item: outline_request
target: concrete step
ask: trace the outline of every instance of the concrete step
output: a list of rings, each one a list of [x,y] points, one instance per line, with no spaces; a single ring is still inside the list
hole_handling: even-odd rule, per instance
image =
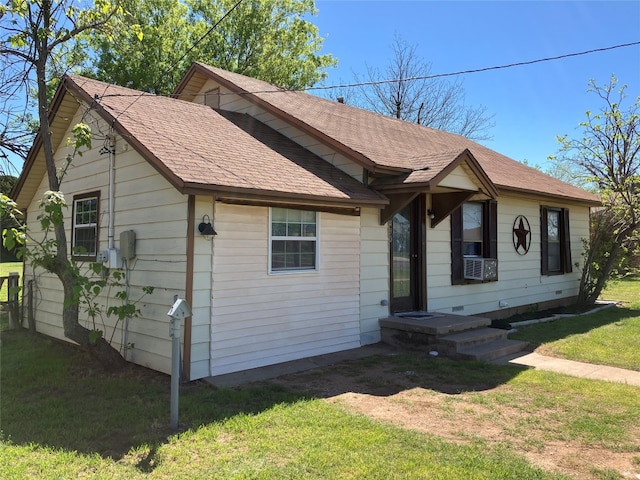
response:
[[[408,314],[380,319],[379,322],[381,328],[428,335],[433,336],[441,336],[463,331],[489,326],[491,324],[491,320],[487,318],[475,316],[463,316],[447,314],[417,312],[415,316]]]
[[[471,330],[467,330],[460,332],[440,337],[439,341],[455,352],[469,348],[473,346],[491,342],[501,339],[505,339],[508,333],[506,330],[502,329],[482,327]]]
[[[524,350],[529,346],[529,342],[520,341],[503,338],[486,343],[471,346],[457,351],[456,356],[466,359],[489,361]]]

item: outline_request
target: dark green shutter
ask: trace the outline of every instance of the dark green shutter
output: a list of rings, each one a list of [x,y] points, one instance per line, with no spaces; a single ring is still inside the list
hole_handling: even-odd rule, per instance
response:
[[[541,236],[541,275],[548,275],[548,236],[547,213],[547,207],[541,207],[540,214]]]
[[[562,255],[564,263],[564,273],[568,273],[572,272],[571,251],[570,239],[569,220],[569,209],[563,208],[561,213],[562,217],[562,244],[563,248]]]
[[[451,225],[451,281],[452,285],[464,284],[463,257],[463,239],[462,210],[460,206],[452,212],[450,217]]]
[[[484,249],[483,256],[486,258],[492,258],[497,259],[498,255],[497,248],[497,202],[494,200],[490,200],[484,203],[484,212],[483,217],[484,227],[483,231]]]

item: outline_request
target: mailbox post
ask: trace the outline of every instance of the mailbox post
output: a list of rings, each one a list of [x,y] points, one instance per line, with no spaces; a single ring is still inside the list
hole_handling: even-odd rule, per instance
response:
[[[181,321],[186,318],[191,316],[191,310],[186,300],[177,298],[168,313],[170,320],[170,328],[169,333],[172,340],[172,359],[171,382],[171,406],[170,415],[172,428],[177,429],[178,425],[179,382],[180,374],[180,349]]]

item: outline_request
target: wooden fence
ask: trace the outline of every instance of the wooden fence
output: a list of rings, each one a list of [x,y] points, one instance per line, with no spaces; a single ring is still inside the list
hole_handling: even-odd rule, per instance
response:
[[[19,273],[12,272],[7,276],[0,277],[0,289],[7,281],[7,299],[0,299],[0,303],[3,305],[7,305],[9,317],[9,329],[15,329],[20,325],[19,312],[20,314],[19,303]]]

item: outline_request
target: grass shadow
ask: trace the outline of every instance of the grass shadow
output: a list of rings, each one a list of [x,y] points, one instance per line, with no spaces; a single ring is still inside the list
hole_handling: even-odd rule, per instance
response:
[[[0,411],[0,440],[23,445],[33,444],[85,454],[97,453],[104,458],[120,459],[134,451],[138,451],[137,467],[146,473],[153,470],[155,451],[173,435],[203,425],[224,420],[239,414],[255,414],[269,409],[278,404],[298,402],[306,397],[278,386],[250,386],[232,389],[218,389],[202,382],[193,382],[181,386],[179,405],[179,431],[170,428],[170,377],[145,368],[133,365],[117,373],[106,372],[86,353],[71,345],[39,335],[31,335],[24,330],[0,332],[2,342],[0,379],[2,394],[2,407]]]
[[[512,365],[496,365],[479,361],[457,361],[442,357],[434,357],[423,351],[415,350],[403,350],[389,346],[387,354],[380,354],[355,360],[346,360],[334,365],[275,378],[262,384],[280,386],[318,398],[327,398],[347,393],[359,393],[376,396],[391,396],[409,389],[422,388],[450,395],[457,395],[465,392],[490,390],[508,382],[522,371],[523,367]]]
[[[406,352],[389,347],[388,353],[354,360],[345,360],[334,365],[233,388],[217,388],[199,381],[181,385],[178,432],[170,428],[170,378],[166,375],[134,365],[118,373],[105,372],[88,354],[69,344],[20,330],[2,333],[2,408],[0,412],[1,439],[16,444],[33,444],[120,460],[125,456],[142,472],[151,472],[156,464],[155,456],[158,448],[176,434],[230,418],[239,414],[257,414],[280,404],[333,396],[348,392],[387,396],[409,389],[419,387],[449,394],[490,389],[507,382],[521,371],[522,367],[490,365],[482,362],[458,362],[442,358],[435,358],[421,352]]]

